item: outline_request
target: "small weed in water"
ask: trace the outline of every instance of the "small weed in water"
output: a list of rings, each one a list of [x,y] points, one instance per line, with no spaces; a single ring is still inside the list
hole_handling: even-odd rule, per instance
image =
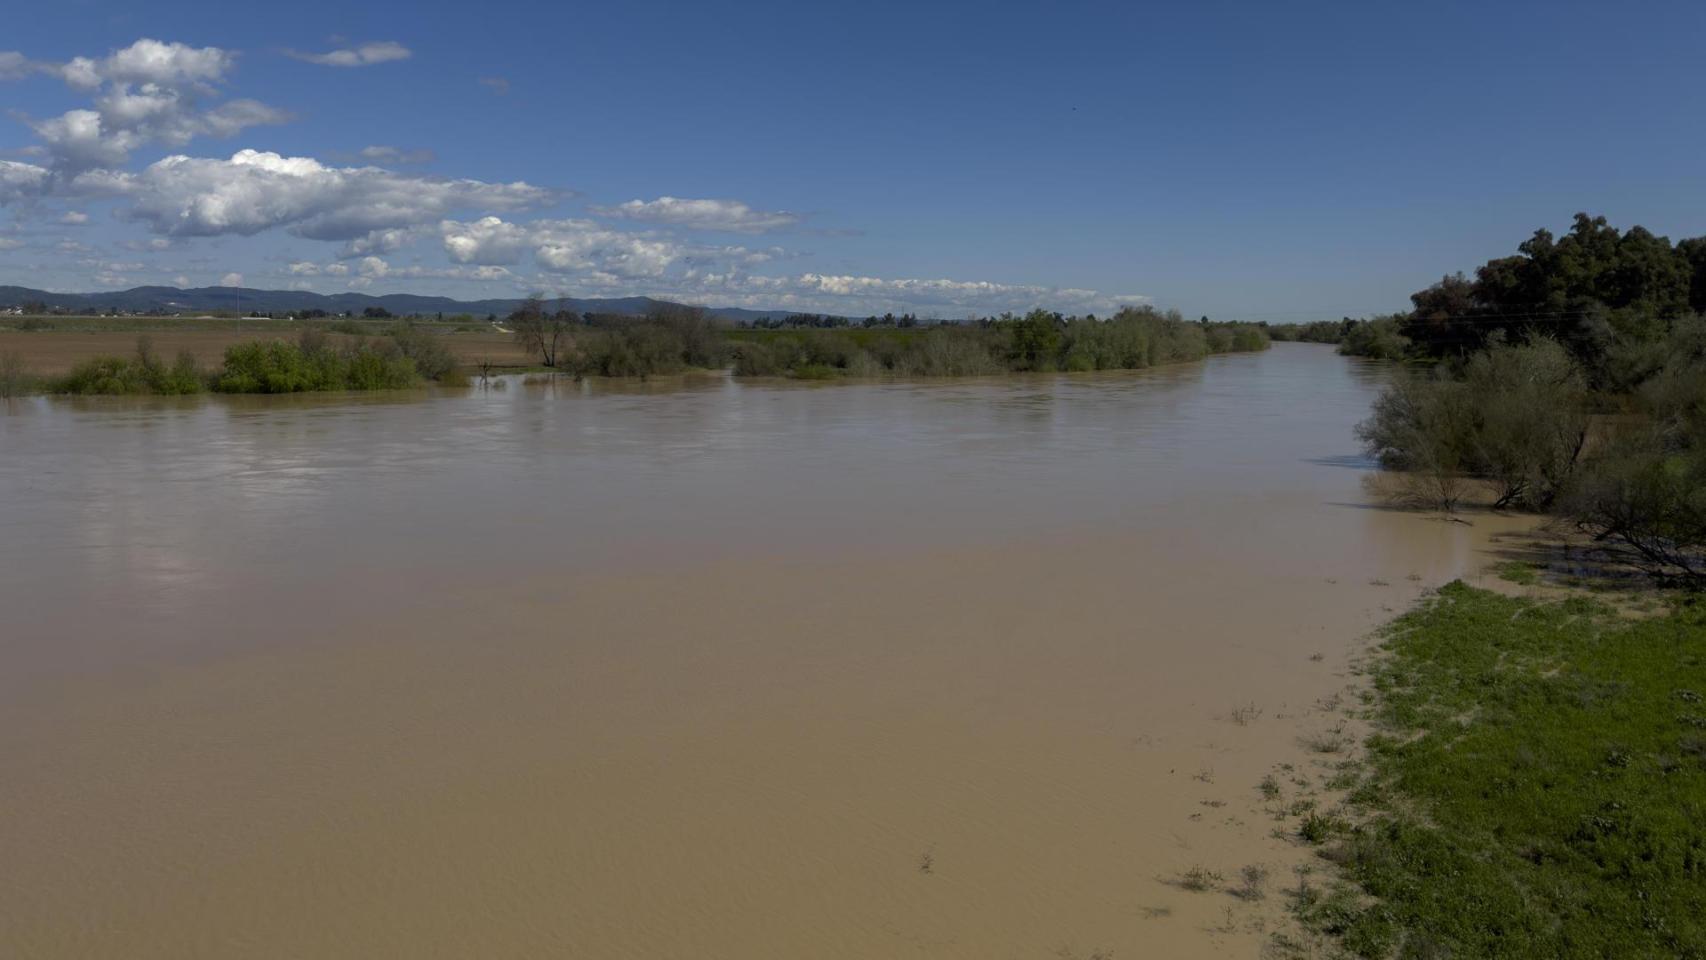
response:
[[[1278,799],[1281,794],[1281,788],[1278,779],[1270,772],[1262,780],[1259,784],[1259,790],[1264,798],[1270,800]]]
[[[1260,718],[1263,713],[1262,709],[1252,702],[1244,705],[1235,706],[1230,713],[1230,720],[1240,726],[1247,726]]]
[[[1336,754],[1341,752],[1349,746],[1351,741],[1340,729],[1326,732],[1306,735],[1302,739],[1302,744],[1312,752],[1326,754]]]
[[[1240,873],[1240,884],[1231,891],[1233,895],[1246,901],[1255,901],[1263,899],[1266,894],[1266,886],[1269,876],[1269,868],[1260,864],[1251,864],[1243,867]]]
[[[1217,871],[1208,869],[1200,865],[1195,865],[1184,872],[1177,878],[1176,885],[1183,889],[1194,892],[1204,892],[1215,888],[1223,883],[1224,877]]]

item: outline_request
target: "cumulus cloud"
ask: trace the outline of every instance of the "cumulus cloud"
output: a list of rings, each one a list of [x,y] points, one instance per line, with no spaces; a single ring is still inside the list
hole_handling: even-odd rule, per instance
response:
[[[244,286],[244,278],[243,274],[236,272],[230,272],[221,277],[219,286],[228,287],[240,287]]]
[[[46,190],[50,182],[50,173],[46,168],[16,161],[0,160],[0,206],[4,206],[23,199],[41,194]]]
[[[294,233],[311,239],[350,240],[381,231],[429,223],[462,209],[517,210],[552,202],[557,194],[522,182],[503,184],[464,179],[412,176],[372,167],[331,167],[307,157],[285,157],[275,153],[242,149],[228,160],[169,156],[134,174],[119,174],[88,180],[87,188],[118,194],[131,200],[120,216],[147,224],[155,233],[177,236],[251,235],[274,227],[287,227]]]
[[[370,255],[392,253],[412,243],[423,235],[425,228],[417,227],[397,228],[372,230],[347,242],[338,255],[342,259],[350,259]]]
[[[178,42],[165,42],[144,38],[121,50],[115,51],[102,61],[92,62],[82,58],[72,61],[80,66],[70,74],[78,79],[93,75],[112,83],[131,83],[176,86],[188,83],[211,83],[222,79],[234,64],[234,54],[216,47],[194,48]]]
[[[89,222],[89,218],[88,214],[81,211],[66,211],[59,219],[59,223],[66,225],[85,225]]]
[[[590,220],[540,220],[522,224],[507,222],[493,215],[473,222],[444,221],[440,226],[445,252],[457,263],[488,265],[511,265],[530,253],[541,268],[558,273],[601,272],[624,277],[659,277],[685,253],[682,247],[666,240],[610,230]]]
[[[513,273],[502,266],[434,267],[417,265],[397,266],[379,257],[369,256],[354,262],[334,262],[323,266],[312,261],[295,261],[287,265],[287,275],[294,278],[333,277],[344,279],[347,285],[354,287],[365,287],[380,279],[442,279],[481,282],[517,279]],[[299,287],[307,281],[298,280]]]
[[[285,51],[289,56],[308,62],[327,66],[346,67],[360,67],[406,59],[412,56],[412,51],[396,41],[380,41],[362,44],[356,47],[332,50],[324,53],[309,53],[291,50]]]
[[[791,212],[755,210],[742,201],[726,199],[687,199],[663,196],[651,201],[631,200],[618,205],[592,208],[599,215],[699,229],[740,232],[761,232],[789,227],[799,222],[800,216]]]
[[[217,47],[198,48],[144,38],[101,59],[79,57],[62,64],[42,64],[16,58],[0,59],[0,70],[9,75],[23,70],[55,74],[75,89],[94,94],[93,109],[79,107],[54,118],[26,119],[59,169],[75,172],[123,164],[134,149],[152,142],[178,147],[198,136],[230,137],[250,127],[286,122],[289,114],[257,101],[244,98],[204,109],[204,102],[219,95],[217,87],[234,65],[235,55]]]

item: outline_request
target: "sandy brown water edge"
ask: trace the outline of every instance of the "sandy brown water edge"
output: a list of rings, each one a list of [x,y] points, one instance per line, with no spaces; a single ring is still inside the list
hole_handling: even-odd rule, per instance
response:
[[[1285,347],[1181,370],[1093,380],[793,391],[717,386],[696,394],[590,397],[527,391],[402,405],[37,405],[0,421],[0,471],[0,530],[39,546],[6,562],[0,593],[12,625],[0,647],[0,954],[36,957],[368,957],[372,956],[867,957],[1254,956],[1280,913],[1275,896],[1256,904],[1174,885],[1182,871],[1271,864],[1278,879],[1304,852],[1271,834],[1255,785],[1278,762],[1310,763],[1298,739],[1339,721],[1329,704],[1363,635],[1427,587],[1483,568],[1504,518],[1451,523],[1367,505],[1348,429],[1380,375],[1319,350]]]

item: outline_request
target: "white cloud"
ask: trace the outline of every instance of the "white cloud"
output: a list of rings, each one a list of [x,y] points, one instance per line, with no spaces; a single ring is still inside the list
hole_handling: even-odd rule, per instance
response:
[[[0,251],[5,251],[18,249],[24,246],[24,242],[14,238],[0,237]]]
[[[517,210],[556,200],[556,193],[524,183],[496,184],[474,180],[411,176],[371,167],[343,168],[326,166],[313,159],[243,149],[227,161],[170,155],[135,174],[116,174],[88,182],[88,187],[127,196],[132,203],[120,215],[146,224],[157,233],[180,236],[249,235],[275,227],[288,227],[296,234],[313,239],[349,241],[370,233],[429,223],[462,209]]]
[[[684,255],[685,249],[669,241],[609,230],[589,220],[541,220],[523,224],[510,223],[492,215],[473,222],[444,221],[440,226],[446,253],[456,262],[484,265],[507,265],[516,263],[529,252],[543,269],[559,273],[602,272],[625,277],[653,277],[660,276]]]
[[[84,225],[88,223],[90,218],[86,212],[72,210],[66,212],[60,217],[58,222],[64,225]]]
[[[482,282],[516,279],[514,274],[504,267],[494,266],[460,267],[395,266],[379,257],[366,257],[354,262],[335,262],[322,266],[311,261],[298,261],[288,264],[287,272],[290,277],[300,278],[293,284],[299,289],[309,289],[309,284],[303,278],[325,276],[344,278],[348,287],[363,288],[371,286],[376,280],[441,279]]]
[[[216,47],[196,48],[177,42],[165,42],[144,38],[92,65],[82,57],[72,62],[81,65],[71,73],[81,81],[92,74],[110,83],[131,83],[173,86],[196,83],[210,83],[220,81],[234,64],[235,56],[229,52]]]
[[[100,60],[77,58],[64,64],[30,64],[29,69],[57,74],[71,87],[95,94],[93,109],[78,108],[52,118],[26,121],[43,142],[56,167],[74,172],[121,165],[136,148],[151,142],[180,147],[198,136],[230,137],[249,127],[287,122],[287,113],[254,100],[241,99],[203,110],[202,102],[219,94],[216,86],[234,66],[235,55],[217,47],[194,48],[184,44],[143,39]],[[5,69],[14,72],[23,68],[14,63]]]
[[[447,220],[438,225],[446,254],[456,263],[508,267],[530,260],[543,272],[536,278],[511,277],[524,284],[598,295],[646,294],[710,304],[850,313],[919,310],[946,316],[966,312],[1020,311],[1040,307],[1076,312],[1110,312],[1122,304],[1143,302],[1147,298],[1110,296],[1088,289],[945,279],[890,278],[812,273],[784,276],[750,275],[748,268],[789,256],[777,248],[754,250],[738,246],[693,246],[656,236],[615,231],[588,220],[545,220],[517,223],[493,216],[467,222]]]
[[[297,51],[286,51],[288,55],[307,62],[330,66],[345,67],[359,67],[406,59],[413,55],[411,50],[394,41],[379,41],[364,44],[351,48],[339,49],[317,54]]]
[[[651,201],[631,200],[615,206],[593,207],[593,212],[600,215],[707,230],[743,232],[761,232],[784,228],[799,223],[800,215],[785,211],[769,211],[757,210],[738,200],[720,199],[687,199],[663,196]]]
[[[501,96],[509,93],[511,86],[510,81],[503,77],[493,76],[479,78],[478,83],[486,87],[496,94]]]
[[[348,259],[371,255],[392,253],[412,243],[422,235],[423,229],[419,227],[396,228],[372,230],[362,236],[351,239],[338,254],[339,258]]]
[[[187,276],[179,274],[173,278],[173,284],[180,288],[186,288],[190,286],[191,281]]]
[[[229,272],[222,277],[219,285],[227,287],[240,287],[244,286],[244,278],[242,274],[237,272]]]
[[[126,249],[139,252],[159,252],[169,249],[174,246],[174,240],[164,237],[154,237],[138,240],[128,240],[121,242],[120,246]]]
[[[46,190],[50,182],[50,173],[46,168],[16,161],[0,160],[0,207],[24,198],[38,195]]]

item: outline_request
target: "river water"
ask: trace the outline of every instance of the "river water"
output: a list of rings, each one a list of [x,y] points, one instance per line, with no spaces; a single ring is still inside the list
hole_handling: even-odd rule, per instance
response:
[[[14,402],[0,421],[0,956],[41,957],[379,957],[553,956],[650,958],[1252,956],[1281,919],[1275,906],[1179,889],[1178,872],[1298,862],[1253,788],[1279,762],[1309,767],[1297,739],[1340,722],[1329,707],[1368,631],[1430,586],[1483,570],[1507,521],[1446,522],[1371,504],[1352,431],[1387,373],[1312,345],[1277,344],[1270,351],[1129,374],[856,385],[748,384],[720,377],[625,386],[561,383],[402,396]]]

